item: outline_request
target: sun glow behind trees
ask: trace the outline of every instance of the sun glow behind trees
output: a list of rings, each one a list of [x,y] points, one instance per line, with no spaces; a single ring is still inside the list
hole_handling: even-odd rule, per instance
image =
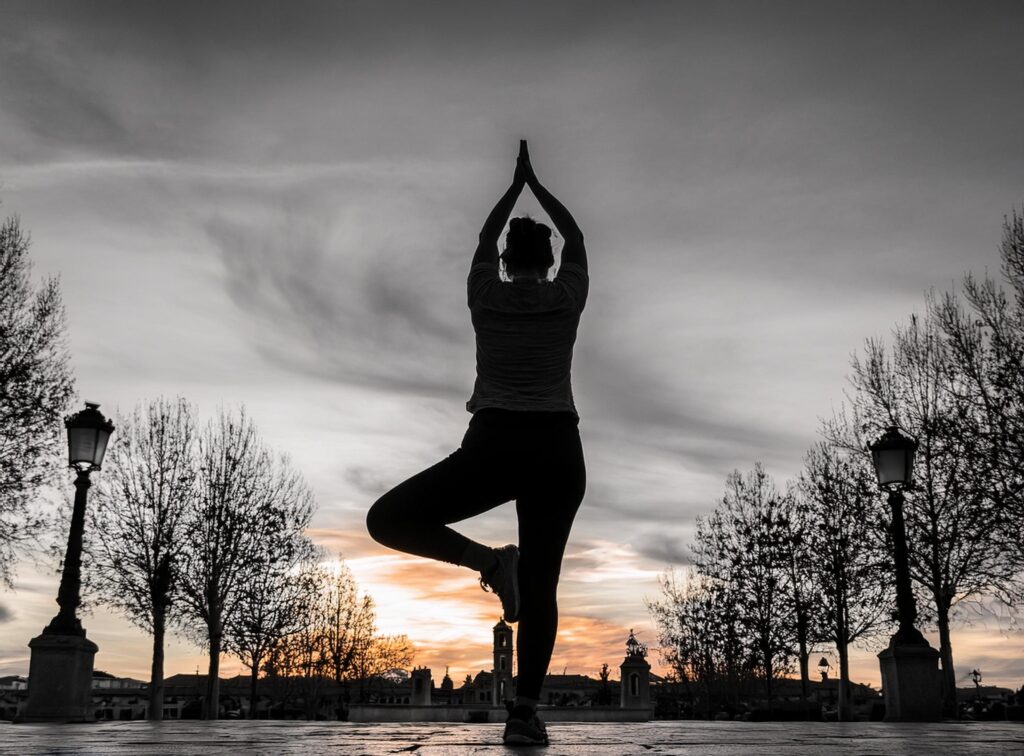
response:
[[[124,614],[153,637],[149,716],[162,718],[165,631],[169,626],[209,652],[205,718],[217,719],[220,663],[224,654],[236,656],[250,671],[253,701],[261,678],[269,679],[276,694],[286,695],[293,684],[302,689],[308,715],[314,716],[321,679],[340,681],[411,663],[413,648],[405,637],[378,635],[373,598],[361,592],[341,557],[329,561],[304,534],[315,508],[312,492],[287,458],[273,453],[265,444],[247,413],[223,409],[201,430],[197,427],[196,409],[180,398],[155,400],[116,420],[120,433],[114,438],[87,532],[87,589],[90,597]]]

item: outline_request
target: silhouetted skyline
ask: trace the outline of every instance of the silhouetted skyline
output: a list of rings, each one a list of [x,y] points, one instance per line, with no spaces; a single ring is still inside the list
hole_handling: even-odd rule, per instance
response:
[[[1022,201],[1024,14],[1018,3],[597,3],[519,4],[507,15],[474,3],[173,4],[68,3],[10,5],[0,42],[0,214],[18,213],[32,237],[36,273],[61,275],[79,392],[113,410],[162,394],[185,394],[209,417],[220,403],[245,403],[273,447],[289,452],[318,495],[314,540],[345,555],[363,586],[379,601],[382,630],[410,633],[422,663],[460,675],[486,668],[495,606],[458,571],[384,553],[364,532],[365,510],[383,491],[453,449],[468,417],[460,408],[473,389],[473,335],[464,303],[465,273],[483,215],[506,182],[519,137],[528,139],[543,179],[577,207],[591,259],[592,300],[577,343],[574,386],[590,480],[562,573],[562,630],[551,668],[594,673],[631,625],[655,641],[641,597],[656,594],[656,573],[685,559],[695,517],[711,511],[729,472],[761,460],[779,481],[796,473],[823,417],[841,403],[850,353],[923,306],[923,291],[948,288],[967,270],[996,270],[1001,218]],[[16,592],[0,593],[0,674],[27,670],[27,642],[53,613],[54,575],[23,563]],[[958,667],[984,669],[986,681],[1018,685],[1024,672],[1020,643],[985,627],[960,628]],[[148,643],[128,622],[100,613],[86,623],[100,646],[97,668],[145,677]],[[500,510],[471,525],[470,536],[499,545],[512,530],[512,513]],[[176,640],[168,651],[168,674],[193,670],[200,652]],[[867,653],[854,666],[854,679],[877,682],[877,662]]]

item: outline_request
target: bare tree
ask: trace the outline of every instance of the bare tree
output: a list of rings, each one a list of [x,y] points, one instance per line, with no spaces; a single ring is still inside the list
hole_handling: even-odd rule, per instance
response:
[[[600,688],[596,696],[596,704],[600,706],[607,706],[611,704],[611,691],[609,683],[610,673],[610,669],[608,663],[603,663],[598,673],[600,681]]]
[[[117,420],[118,433],[107,454],[104,473],[92,503],[88,544],[90,559],[85,581],[92,595],[123,613],[134,623],[154,637],[148,715],[151,720],[162,720],[164,691],[163,668],[166,624],[174,601],[184,538],[184,518],[197,504],[195,457],[196,430],[193,410],[183,398],[174,400],[158,399]]]
[[[354,577],[339,554],[336,564],[308,563],[300,573],[297,620],[292,631],[277,638],[271,643],[263,666],[271,688],[282,703],[289,701],[301,702],[306,718],[315,718],[325,700],[325,690],[333,685],[337,691],[343,683],[356,683],[360,700],[366,700],[373,681],[396,669],[410,667],[414,657],[414,647],[405,635],[381,635],[377,633],[375,605],[371,596],[360,593]]]
[[[336,571],[329,575],[320,605],[323,616],[324,643],[335,682],[340,683],[351,676],[351,672],[359,662],[359,655],[371,647],[375,632],[375,608],[373,600],[369,595],[359,595],[357,584],[350,570],[339,555]]]
[[[795,639],[790,556],[788,551],[789,523],[785,498],[760,463],[746,477],[735,471],[726,481],[726,492],[717,509],[709,518],[698,520],[694,563],[704,575],[728,583],[730,596],[736,603],[737,610],[756,669],[763,682],[767,705],[771,709],[775,680],[789,669]]]
[[[401,634],[394,635],[375,635],[357,650],[352,669],[352,674],[359,683],[360,697],[364,701],[370,691],[370,687],[392,670],[405,669],[411,666],[415,657],[415,649],[408,636]]]
[[[973,422],[972,434],[978,441],[977,452],[970,461],[979,496],[991,498],[998,509],[1005,512],[1002,531],[993,531],[1005,553],[1013,554],[1018,570],[1024,562],[1024,546],[1019,535],[1024,523],[1024,214],[1014,213],[1005,220],[1000,248],[1003,278],[1010,288],[1009,296],[994,278],[966,275],[963,282],[964,302],[953,292],[932,301],[932,312],[939,322],[954,367],[953,374],[957,379],[951,386],[961,405],[971,408],[963,419]],[[1018,583],[1010,601],[1020,601],[1022,586]]]
[[[60,421],[73,396],[74,388],[66,340],[66,316],[57,279],[46,279],[37,291],[31,284],[31,265],[28,255],[30,240],[15,217],[10,217],[0,227],[0,584],[12,586],[16,559],[40,536],[47,520],[35,506],[42,485],[57,481],[64,466],[56,463],[65,441]]]
[[[312,503],[308,488],[284,458],[272,455],[259,439],[255,426],[242,409],[238,416],[223,410],[200,436],[198,477],[199,503],[186,520],[187,545],[181,582],[183,600],[188,616],[202,623],[200,628],[187,622],[183,626],[209,650],[209,669],[204,714],[204,718],[217,719],[219,712],[219,666],[225,627],[234,617],[246,588],[267,564],[267,544],[277,543],[281,533],[300,532],[311,515]]]
[[[657,626],[662,659],[671,667],[683,685],[695,716],[711,717],[720,705],[738,703],[751,678],[751,667],[736,602],[729,592],[728,583],[710,578],[692,569],[681,575],[672,569],[659,578],[661,597],[656,601],[648,601],[647,605]]]
[[[329,679],[330,662],[325,646],[325,636],[321,623],[323,615],[315,611],[315,607],[322,597],[319,592],[323,582],[315,578],[305,586],[317,592],[307,596],[307,605],[311,610],[297,630],[277,640],[271,649],[265,666],[268,677],[274,684],[285,704],[291,700],[301,701],[304,714],[309,721],[315,718],[321,702],[323,688]]]
[[[800,499],[805,504],[808,517],[806,529],[808,549],[820,604],[830,639],[835,644],[839,658],[840,680],[838,702],[839,721],[849,721],[851,717],[849,694],[849,646],[876,635],[889,626],[890,613],[894,604],[892,570],[884,540],[880,535],[882,515],[878,504],[879,498],[863,456],[852,456],[822,442],[808,452],[798,487]]]
[[[955,715],[955,677],[950,631],[950,615],[959,602],[993,594],[1005,594],[1014,572],[994,534],[999,533],[1004,513],[993,498],[977,487],[972,463],[979,455],[974,407],[955,386],[957,369],[936,319],[930,314],[923,319],[914,315],[908,324],[896,330],[891,356],[880,341],[868,341],[863,359],[854,358],[852,380],[857,414],[864,419],[867,434],[879,434],[889,425],[899,425],[919,439],[915,473],[916,485],[907,497],[906,514],[911,576],[927,593],[934,610],[939,633],[944,689],[944,707],[947,715]],[[840,445],[855,449],[859,441],[840,440]]]
[[[788,565],[788,591],[793,613],[793,631],[801,683],[801,698],[805,703],[809,697],[809,667],[810,657],[816,646],[827,636],[818,600],[818,577],[814,570],[815,544],[811,536],[811,531],[815,524],[806,501],[796,494],[795,487],[791,486],[779,501],[782,510],[778,518],[778,544]]]
[[[316,590],[314,566],[320,555],[314,546],[301,532],[306,523],[293,519],[291,528],[275,534],[267,540],[259,563],[250,565],[250,577],[239,590],[236,610],[224,622],[224,650],[237,656],[250,671],[250,699],[249,718],[255,718],[259,675],[275,646],[285,637],[301,628],[309,612],[314,610],[308,599]]]

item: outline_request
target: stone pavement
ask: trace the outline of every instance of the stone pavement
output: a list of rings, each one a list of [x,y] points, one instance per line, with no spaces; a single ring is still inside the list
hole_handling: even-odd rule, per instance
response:
[[[931,724],[847,723],[764,723],[665,721],[642,723],[554,723],[548,726],[553,745],[547,748],[507,748],[500,745],[502,725],[488,724],[235,721],[210,722],[116,722],[81,725],[0,724],[0,754],[81,756],[180,756],[206,754],[240,754],[244,756],[295,754],[318,756],[341,754],[440,756],[497,753],[591,756],[625,756],[635,754],[681,754],[719,756],[806,756],[832,754],[856,756],[959,755],[1024,756],[1024,723],[975,722]]]

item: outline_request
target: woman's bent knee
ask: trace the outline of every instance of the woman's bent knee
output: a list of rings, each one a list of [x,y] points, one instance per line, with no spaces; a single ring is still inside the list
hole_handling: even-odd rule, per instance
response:
[[[386,494],[373,504],[367,513],[366,520],[367,529],[372,538],[379,543],[386,545],[392,542],[398,520],[390,510],[387,493]]]

